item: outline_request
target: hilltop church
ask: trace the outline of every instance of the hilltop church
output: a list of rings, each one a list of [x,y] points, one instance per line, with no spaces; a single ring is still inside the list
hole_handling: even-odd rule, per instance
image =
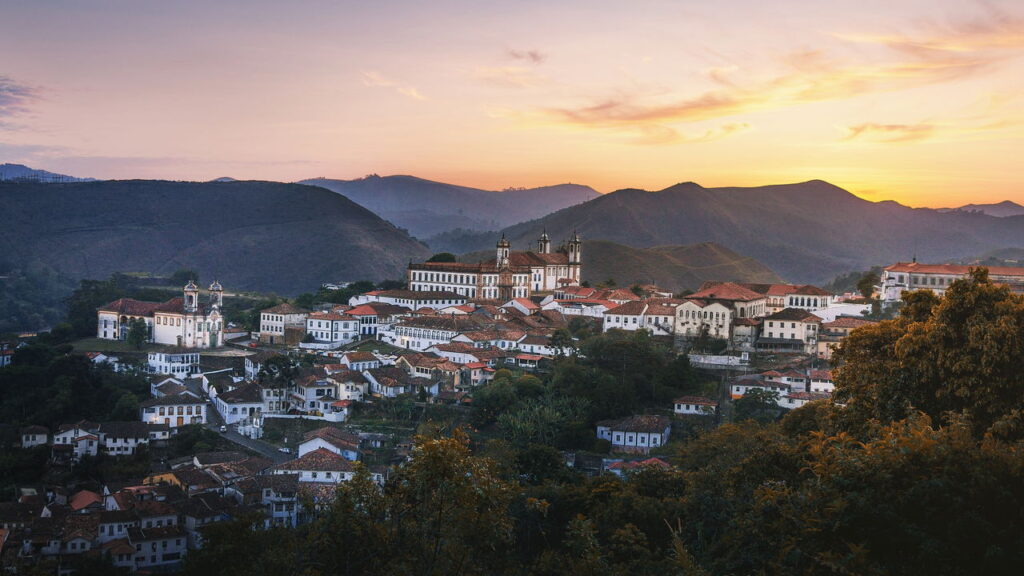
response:
[[[550,238],[545,231],[538,240],[537,251],[512,251],[510,243],[504,236],[497,243],[495,259],[476,263],[427,262],[408,265],[407,277],[409,289],[415,291],[450,291],[470,298],[491,299],[506,301],[516,298],[527,298],[537,292],[550,292],[561,287],[579,285],[581,277],[581,240],[575,231],[567,244],[553,253]]]
[[[97,309],[98,322],[97,337],[112,340],[126,340],[132,320],[139,319],[145,321],[148,331],[148,341],[158,344],[171,345],[187,348],[213,348],[223,344],[224,321],[221,310],[223,303],[223,287],[216,281],[209,286],[209,303],[200,303],[199,288],[191,280],[183,289],[183,296],[174,298],[162,303],[141,301],[128,298],[121,298]]]

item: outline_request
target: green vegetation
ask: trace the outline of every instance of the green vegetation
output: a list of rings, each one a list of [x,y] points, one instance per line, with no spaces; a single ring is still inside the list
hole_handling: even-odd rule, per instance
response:
[[[51,346],[40,342],[15,350],[12,365],[0,369],[0,421],[17,425],[39,424],[54,428],[60,424],[86,419],[94,421],[135,420],[139,418],[138,401],[149,396],[148,383],[140,376],[113,372],[108,367],[95,365],[83,355],[69,355],[70,345]]]
[[[780,420],[762,416],[770,397],[736,405],[749,419],[695,435],[670,456],[674,469],[645,468],[622,479],[609,475],[586,479],[565,466],[555,446],[576,419],[615,416],[660,403],[662,396],[701,387],[688,368],[642,336],[612,334],[594,337],[581,344],[582,357],[558,360],[551,385],[503,371],[478,395],[482,412],[504,437],[475,443],[457,430],[448,435],[435,426],[418,438],[410,460],[379,490],[364,471],[339,489],[336,500],[319,508],[312,523],[294,530],[251,531],[245,521],[210,527],[208,546],[188,558],[185,574],[370,574],[645,575],[684,574],[919,575],[1016,575],[1024,561],[1024,379],[1018,360],[1024,355],[1024,299],[988,282],[984,271],[969,279],[955,283],[942,301],[925,292],[908,294],[899,317],[855,332],[840,348],[836,396],[844,405],[817,402],[789,412]]]
[[[60,273],[39,259],[17,265],[5,260],[0,260],[0,333],[45,330],[64,320],[64,311],[60,301],[74,288],[75,283],[72,279]]]

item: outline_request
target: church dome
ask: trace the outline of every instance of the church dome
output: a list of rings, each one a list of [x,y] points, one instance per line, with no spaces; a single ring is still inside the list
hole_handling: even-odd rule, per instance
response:
[[[185,285],[184,290],[191,291],[198,291],[198,286],[193,282],[195,281],[190,280],[186,286]]]

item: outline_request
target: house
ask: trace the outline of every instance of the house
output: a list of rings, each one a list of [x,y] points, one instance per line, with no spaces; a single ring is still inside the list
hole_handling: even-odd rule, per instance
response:
[[[846,316],[840,316],[829,322],[822,323],[816,350],[818,357],[826,360],[830,359],[835,348],[840,343],[854,330],[858,328],[874,324],[877,322],[861,318]]]
[[[332,311],[330,312],[311,312],[306,319],[306,334],[314,338],[314,344],[323,344],[330,345],[335,348],[343,344],[349,343],[359,338],[360,321],[357,317],[342,313]]]
[[[134,455],[139,446],[148,446],[150,442],[150,427],[146,422],[134,421],[126,421],[124,422],[108,422],[100,423],[98,431],[102,447],[107,454],[114,456],[127,456]]]
[[[135,548],[135,552],[132,558],[132,565],[135,570],[156,567],[172,566],[181,562],[187,553],[187,535],[184,529],[176,521],[172,524],[155,527],[133,527],[129,529],[127,543]]]
[[[213,396],[213,403],[225,424],[230,425],[243,420],[257,418],[263,413],[264,401],[259,384],[249,383]]]
[[[184,378],[199,371],[200,355],[197,351],[182,348],[152,352],[147,354],[147,371],[156,374],[172,375],[180,378]]]
[[[531,315],[539,312],[541,308],[538,304],[527,298],[515,298],[505,303],[502,307],[503,308],[514,310],[524,315]]]
[[[674,399],[674,406],[673,410],[675,414],[682,415],[709,415],[717,412],[718,402],[705,397],[693,396],[685,396]]]
[[[446,358],[431,354],[415,353],[400,356],[396,362],[395,366],[406,371],[410,376],[426,379],[440,384],[443,389],[453,390],[460,385],[461,371],[460,366]]]
[[[391,326],[401,318],[410,315],[410,308],[379,302],[373,301],[346,309],[344,313],[358,320],[360,337],[376,337],[381,330]]]
[[[299,475],[282,473],[261,475],[243,479],[225,487],[225,495],[233,498],[239,505],[248,506],[259,506],[264,508],[268,521],[268,525],[294,527],[297,522],[297,516],[299,505],[297,496]]]
[[[142,421],[155,424],[162,423],[172,429],[191,424],[206,424],[206,406],[204,401],[186,393],[149,399],[140,404],[140,417]]]
[[[620,477],[627,477],[631,474],[646,469],[656,469],[667,470],[671,468],[670,464],[659,458],[650,458],[643,460],[625,461],[621,460],[613,462],[607,465],[606,469],[607,471]]]
[[[20,444],[23,449],[31,448],[35,446],[46,445],[49,441],[49,431],[46,427],[37,425],[31,425],[21,429],[20,434]]]
[[[791,369],[780,371],[771,370],[761,373],[766,383],[772,384],[779,383],[789,386],[791,391],[806,391],[808,380],[807,374]]]
[[[602,319],[607,311],[615,308],[620,305],[609,300],[589,299],[553,299],[542,305],[542,310],[555,310],[566,316],[579,316]]]
[[[667,443],[671,432],[671,422],[668,417],[649,415],[638,415],[616,420],[597,422],[597,438],[609,440],[614,451],[633,452],[648,454],[651,448],[656,448]]]
[[[298,344],[303,338],[305,334],[307,316],[311,314],[309,310],[303,309],[286,302],[273,307],[262,310],[260,314],[260,322],[259,341],[264,344],[282,346],[293,346]]]
[[[810,402],[821,400],[825,400],[830,398],[830,394],[826,393],[804,392],[792,392],[780,398],[777,403],[780,407],[790,409],[800,408]]]
[[[817,351],[817,341],[820,333],[821,319],[807,310],[796,308],[787,308],[765,317],[762,322],[761,335],[756,344],[757,349],[761,351],[790,352],[813,354]]]
[[[159,344],[188,348],[213,348],[223,344],[224,321],[221,311],[223,300],[223,289],[217,281],[210,285],[208,304],[200,303],[199,288],[191,280],[183,289],[183,295],[162,303],[141,301],[128,298],[122,298],[97,308],[97,337],[112,340],[126,340],[132,321],[140,320],[145,323],[147,330],[147,341]]]
[[[336,388],[335,394],[338,400],[362,401],[364,395],[368,393],[369,384],[365,376],[360,372],[348,369],[341,364],[325,366],[328,375],[327,379],[334,383]],[[332,370],[332,366],[343,368],[339,370]]]
[[[435,395],[439,390],[439,386],[430,379],[414,377],[404,370],[394,366],[387,366],[368,370],[363,373],[368,380],[370,393],[374,395],[392,398],[405,394],[417,393],[421,389],[425,389],[429,395]]]
[[[423,351],[435,345],[449,343],[459,334],[469,331],[480,330],[483,322],[475,315],[453,315],[444,317],[440,316],[425,316],[408,318],[382,329],[379,333],[381,340],[402,348],[418,351]]]
[[[271,474],[298,474],[298,483],[321,483],[338,484],[351,480],[355,470],[352,463],[337,453],[325,448],[316,448],[295,459],[276,466],[271,469]]]
[[[889,307],[902,302],[902,292],[916,290],[929,290],[941,297],[956,280],[967,278],[973,266],[945,264],[922,264],[915,261],[909,263],[899,262],[885,268],[880,279],[880,283],[877,288],[883,307]],[[993,267],[988,267],[989,278],[993,283],[1006,285],[1013,293],[1024,294],[1024,267]]]
[[[504,302],[517,298],[529,298],[535,292],[552,291],[562,286],[579,285],[581,276],[581,254],[582,242],[575,232],[563,250],[552,251],[551,242],[546,233],[539,238],[537,251],[513,252],[509,241],[503,236],[496,244],[495,259],[476,263],[454,262],[427,262],[409,265],[407,273],[407,284],[412,291],[443,291],[471,298],[495,299]]]
[[[809,392],[830,394],[834,392],[835,386],[831,370],[812,370],[809,375],[810,381]]]
[[[0,342],[0,368],[10,365],[12,361],[14,353],[14,350],[8,342]]]
[[[298,445],[298,456],[301,457],[310,452],[320,449],[325,449],[335,453],[350,461],[356,461],[360,459],[361,453],[359,449],[360,441],[358,434],[350,433],[338,428],[327,426],[305,433],[303,442]]]
[[[675,333],[677,308],[683,302],[664,299],[656,300],[636,300],[627,302],[604,313],[603,328],[605,332],[611,329],[619,329],[628,331],[645,330],[655,335],[670,335]]]
[[[520,343],[527,335],[525,331],[514,329],[509,329],[507,324],[500,329],[488,329],[472,330],[463,332],[451,339],[451,343],[460,343],[469,344],[475,347],[482,348],[498,348],[504,350],[512,350],[518,348]]]
[[[54,435],[53,443],[54,448],[63,447],[70,450],[70,455],[73,461],[77,461],[86,456],[97,456],[99,452],[100,441],[99,430],[99,425],[84,420],[77,423],[61,425]]]
[[[117,357],[94,351],[95,352],[88,352],[85,354],[96,366],[106,365],[116,372],[121,369],[120,361],[118,357]]]
[[[381,365],[381,360],[371,352],[360,351],[346,352],[339,358],[338,363],[344,366],[349,370],[360,372],[380,367]]]
[[[281,353],[273,350],[263,350],[254,354],[245,357],[244,362],[244,375],[246,380],[253,381],[257,381],[260,372],[267,361],[274,357],[281,355]]]

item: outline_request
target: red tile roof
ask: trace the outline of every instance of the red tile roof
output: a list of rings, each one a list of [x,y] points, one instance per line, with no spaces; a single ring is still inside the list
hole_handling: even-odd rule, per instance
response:
[[[318,448],[294,460],[275,466],[274,470],[315,471],[332,472],[336,471],[341,472],[352,472],[354,469],[352,463],[341,456],[325,448]]]
[[[686,300],[695,299],[727,300],[732,301],[751,301],[763,298],[764,296],[746,287],[736,283],[730,282],[725,282],[707,287],[686,297]]]
[[[887,271],[929,274],[964,275],[968,274],[971,268],[976,268],[982,266],[955,265],[949,264],[925,264],[913,262],[910,263],[900,262],[884,268]],[[1024,276],[1024,267],[993,267],[987,266],[990,275],[1011,276]]]

